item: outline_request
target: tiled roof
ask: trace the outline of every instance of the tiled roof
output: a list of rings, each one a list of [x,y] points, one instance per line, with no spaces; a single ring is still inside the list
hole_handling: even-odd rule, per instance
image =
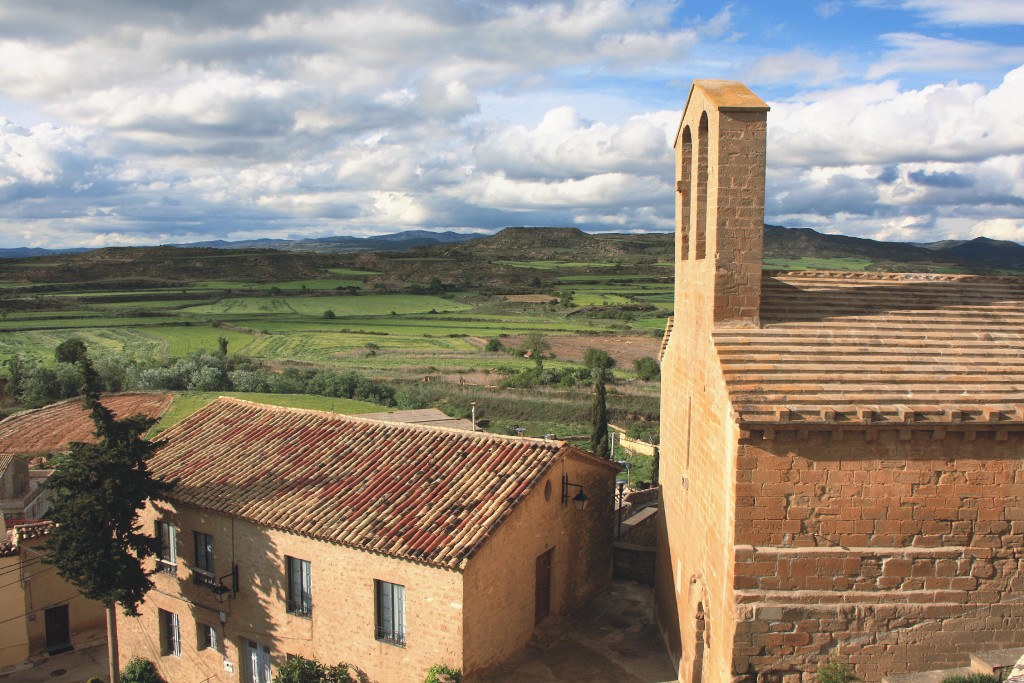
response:
[[[0,476],[3,476],[15,455],[0,453]]]
[[[81,398],[75,398],[38,409],[16,413],[0,422],[0,453],[30,454],[60,452],[68,449],[68,444],[74,441],[91,442],[94,438],[94,426]],[[174,398],[170,393],[105,394],[100,401],[113,411],[116,417],[121,418],[140,413],[153,417],[159,417],[167,410]]]
[[[985,423],[1024,423],[1024,279],[944,275],[847,273],[790,273],[764,277],[760,329],[716,329],[714,339],[734,408],[742,423]]]
[[[17,525],[7,531],[6,538],[0,544],[0,557],[9,557],[17,555],[19,551],[19,547],[22,542],[44,537],[50,534],[54,526],[52,522],[48,521],[31,522]]]
[[[383,422],[316,411],[269,406],[222,397],[161,434],[165,444],[151,461],[153,473],[176,482],[170,500],[246,519],[261,525],[379,553],[459,570],[557,460],[566,455],[587,459],[600,466],[615,466],[560,442],[500,436],[477,432]]]

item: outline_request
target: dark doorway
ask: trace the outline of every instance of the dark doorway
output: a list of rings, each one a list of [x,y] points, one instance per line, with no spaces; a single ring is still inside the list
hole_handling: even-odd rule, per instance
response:
[[[536,558],[536,582],[535,605],[535,625],[540,623],[550,613],[551,593],[551,570],[553,549],[550,549]]]
[[[62,605],[46,609],[44,613],[46,645],[47,652],[51,655],[72,650],[68,605]]]

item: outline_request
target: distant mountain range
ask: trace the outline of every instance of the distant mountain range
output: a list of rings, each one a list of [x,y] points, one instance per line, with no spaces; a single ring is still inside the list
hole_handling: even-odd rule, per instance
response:
[[[438,232],[426,230],[412,230],[403,232],[366,237],[336,236],[293,240],[264,238],[260,239],[232,241],[219,240],[163,245],[181,248],[248,249],[272,249],[286,251],[329,253],[347,253],[377,251],[403,251],[419,247],[461,242],[487,236],[487,232],[460,233],[449,231]],[[0,248],[0,258],[26,258],[38,256],[79,253],[92,250],[87,248],[61,248],[55,249],[33,248]]]
[[[492,235],[483,232],[465,233],[418,230],[368,237],[338,236],[295,240],[261,239],[229,242],[221,240],[172,245],[159,249],[272,250],[292,253],[341,254],[377,252],[401,252],[415,249],[458,258],[520,260],[562,258],[573,261],[634,262],[671,259],[674,236],[669,233],[622,234],[605,233],[589,234],[575,228],[511,227]],[[867,267],[873,270],[959,270],[979,273],[1024,272],[1024,245],[981,237],[970,240],[948,240],[931,243],[884,242],[870,239],[824,234],[808,228],[795,229],[765,225],[764,258],[776,260],[853,258],[871,262]],[[0,258],[22,258],[82,253],[89,249],[55,249],[14,248],[0,250]]]

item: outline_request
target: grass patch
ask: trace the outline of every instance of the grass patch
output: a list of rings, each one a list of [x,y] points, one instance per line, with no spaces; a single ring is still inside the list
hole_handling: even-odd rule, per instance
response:
[[[493,264],[517,268],[541,270],[553,270],[565,268],[571,268],[575,269],[584,268],[610,268],[619,267],[618,263],[596,262],[585,262],[556,260],[532,261],[519,261],[495,260]]]
[[[233,392],[184,392],[176,394],[171,406],[149,433],[149,437],[153,438],[171,426],[184,419],[220,396],[230,396],[241,399],[273,405],[326,411],[353,415],[374,412],[381,412],[387,409],[376,404],[348,399],[317,396],[302,394],[280,394]]]

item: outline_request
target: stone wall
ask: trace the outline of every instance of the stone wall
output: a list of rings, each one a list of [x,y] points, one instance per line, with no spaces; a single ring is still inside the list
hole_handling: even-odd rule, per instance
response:
[[[536,558],[550,550],[552,555],[550,608],[552,614],[565,614],[578,607],[610,583],[612,577],[613,494],[616,468],[603,461],[563,457],[527,499],[520,504],[469,564],[465,573],[464,607],[465,617],[465,672],[469,678],[500,662],[526,645],[535,630]],[[582,485],[589,499],[585,510],[576,510],[572,503],[561,504],[562,475],[568,475],[570,483]],[[570,498],[577,490],[570,489]]]
[[[178,561],[176,574],[158,572],[138,618],[118,617],[121,666],[135,655],[155,661],[163,677],[170,681],[243,681],[246,639],[269,646],[275,668],[290,654],[314,657],[325,663],[349,662],[373,680],[421,682],[429,666],[442,662],[462,666],[462,576],[456,572],[373,554],[266,528],[186,506],[159,503],[146,509],[142,517],[143,529],[152,533],[156,519],[171,521],[178,529]],[[406,647],[401,647],[376,640],[374,579],[406,586]],[[239,566],[239,594],[219,603],[208,587],[193,583],[194,531],[213,534],[216,575],[230,574],[232,562]],[[312,578],[312,613],[309,618],[287,613],[285,555],[310,561]],[[163,652],[158,609],[179,615],[182,645],[180,658]],[[200,649],[197,624],[214,626],[218,640],[217,650]]]
[[[1024,437],[1020,432],[942,431],[921,428],[913,430],[860,430],[837,435],[835,431],[776,432],[770,441],[755,432],[738,454],[735,585],[738,608],[733,673],[765,681],[786,673],[801,672],[805,681],[825,657],[833,652],[853,664],[862,680],[876,681],[886,674],[967,665],[971,651],[1024,645],[1024,602],[1019,600],[1024,539]]]
[[[660,474],[662,497],[655,585],[658,621],[671,658],[678,664],[680,681],[726,681],[732,672],[731,648],[736,622],[733,580],[735,516],[735,469],[739,429],[731,419],[732,411],[718,359],[710,338],[715,325],[756,325],[760,294],[760,232],[763,228],[764,162],[766,107],[741,84],[712,81],[696,83],[691,91],[677,137],[677,202],[675,316],[662,363]]]

